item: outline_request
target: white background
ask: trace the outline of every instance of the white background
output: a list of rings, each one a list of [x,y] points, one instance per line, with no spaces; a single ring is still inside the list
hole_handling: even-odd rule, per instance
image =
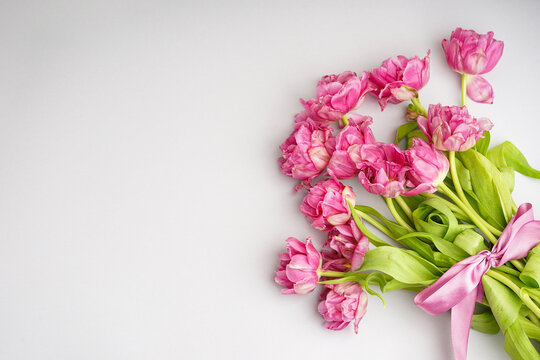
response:
[[[494,144],[509,138],[526,154],[532,164],[540,167],[538,99],[540,52],[538,45],[540,3],[532,1],[433,2],[373,1],[63,1],[1,1],[0,8],[0,359],[316,359],[452,359],[449,315],[429,316],[412,304],[413,293],[399,292],[386,294],[386,308],[373,296],[357,336],[350,327],[340,332],[325,330],[316,308],[318,295],[282,296],[272,277],[287,236],[322,238],[297,210],[303,194],[294,192],[295,181],[282,175],[277,164],[278,146],[291,132],[293,115],[302,110],[297,98],[314,96],[316,82],[322,75],[350,70],[359,72],[377,67],[383,59],[400,54],[423,56],[432,49],[431,81],[421,93],[422,103],[459,103],[459,77],[447,68],[439,42],[458,26],[484,32],[493,30],[497,39],[506,41],[503,57],[487,78],[496,90],[494,105],[470,104],[472,114],[492,118]],[[381,114],[374,99],[369,98],[359,112],[375,116],[374,133],[380,141],[390,141],[403,119],[405,104],[391,105]],[[471,332],[469,359],[504,359],[503,337]],[[516,203],[529,201],[540,206],[539,182],[517,175]],[[383,205],[354,184],[360,203]]]

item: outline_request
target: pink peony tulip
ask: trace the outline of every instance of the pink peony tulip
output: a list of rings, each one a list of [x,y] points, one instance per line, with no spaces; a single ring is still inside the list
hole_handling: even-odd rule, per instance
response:
[[[433,193],[437,190],[437,186],[444,181],[449,169],[449,162],[446,156],[440,151],[436,150],[433,146],[428,144],[422,139],[418,138],[414,138],[412,147],[407,150],[406,154],[408,162],[411,168],[406,175],[408,181],[408,185],[414,189],[409,191],[405,195],[410,196],[419,194],[423,192]]]
[[[319,269],[321,268],[322,260],[321,255],[311,243],[311,238],[307,238],[305,244],[295,238],[291,237],[287,239],[287,252],[279,254],[280,263],[276,272],[275,282],[285,287],[282,291],[283,294],[305,294],[314,290],[319,279]]]
[[[371,71],[369,77],[369,81],[375,89],[374,94],[378,95],[380,108],[384,110],[388,102],[395,104],[400,102],[409,100],[416,96],[418,91],[424,87],[429,80],[430,74],[430,61],[429,57],[430,51],[423,60],[418,57],[407,58],[404,56],[399,56],[395,58],[390,58],[384,61],[380,67]]]
[[[405,175],[411,169],[408,165],[405,153],[394,144],[379,143],[367,144],[359,148],[357,152],[351,152],[351,158],[360,170],[358,177],[361,183],[368,192],[383,196],[388,198],[392,198],[404,193],[406,190],[406,180]]]
[[[326,247],[321,251],[322,261],[322,272],[328,271],[332,271],[347,272],[351,270],[350,266],[350,261],[344,257],[336,251],[334,249]]]
[[[486,118],[477,119],[470,116],[466,107],[448,106],[444,106],[438,105],[430,105],[428,111],[428,119],[420,115],[417,120],[419,126],[426,136],[433,144],[436,149],[444,151],[465,151],[473,147],[478,139],[481,138],[483,133],[490,130],[493,126],[490,120]]]
[[[308,117],[304,112],[296,116],[294,131],[281,145],[282,157],[278,160],[282,171],[285,175],[295,178],[309,181],[321,174],[326,167],[329,161],[334,148],[335,139],[332,136],[332,129]]]
[[[351,214],[348,202],[349,200],[354,206],[356,197],[351,188],[331,179],[315,184],[309,191],[305,197],[300,207],[300,211],[309,219],[313,227],[322,231],[330,231],[333,226],[345,224],[349,221]]]
[[[368,80],[368,75],[365,71],[360,79],[354,72],[347,71],[337,75],[329,75],[325,76],[318,82],[317,89],[317,99],[306,100],[300,99],[300,102],[312,117],[319,120],[332,121],[336,121],[349,112],[361,104],[367,93],[373,90],[370,86]]]
[[[337,226],[332,229],[324,246],[328,246],[334,250],[340,255],[347,260],[350,265],[350,270],[353,271],[359,269],[363,262],[364,257],[369,248],[369,240],[358,228],[352,220],[346,224]]]
[[[329,162],[327,171],[330,176],[340,179],[349,178],[358,174],[358,170],[354,162],[350,158],[349,151],[353,146],[352,151],[358,146],[366,144],[371,144],[375,142],[373,134],[369,126],[373,123],[372,117],[353,114],[348,114],[349,125],[344,127],[336,137],[336,142],[335,149]]]
[[[451,33],[450,40],[442,39],[442,45],[446,58],[448,64],[451,69],[459,73],[475,75],[480,74],[484,74],[492,70],[499,60],[502,54],[504,46],[504,42],[495,40],[491,31],[486,34],[479,34],[472,30],[465,30],[458,28]]]
[[[325,320],[325,328],[333,330],[341,330],[346,327],[349,323],[354,321],[354,328],[356,333],[358,333],[358,326],[360,321],[366,313],[367,309],[368,297],[359,284],[355,282],[347,282],[339,284],[331,285],[326,285],[321,297],[318,309]]]

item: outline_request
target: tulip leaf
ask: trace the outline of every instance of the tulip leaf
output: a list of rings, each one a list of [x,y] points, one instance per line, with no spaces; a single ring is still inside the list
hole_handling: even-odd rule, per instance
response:
[[[520,359],[527,360],[540,359],[540,356],[534,347],[531,343],[519,319],[516,319],[513,324],[509,327],[505,333],[505,351],[510,355],[512,359]]]
[[[478,140],[475,145],[475,147],[476,151],[477,151],[483,155],[487,154],[491,138],[489,133],[491,132],[487,131],[483,133],[483,137]]]
[[[540,244],[532,249],[529,253],[528,257],[527,262],[519,277],[524,283],[530,287],[535,288],[540,288]]]
[[[497,334],[500,330],[499,326],[496,321],[491,311],[487,311],[480,314],[475,314],[472,319],[471,328],[478,331],[489,334]]]
[[[416,121],[412,122],[408,122],[398,127],[394,143],[398,145],[400,141],[406,137],[412,131],[416,129],[418,129],[418,125]]]
[[[370,231],[365,226],[360,218],[357,214],[352,204],[349,201],[349,206],[351,210],[351,214],[355,223],[360,231],[365,235],[374,246],[392,246],[386,242],[375,235]]]
[[[419,205],[417,209],[413,211],[413,219],[415,227],[418,231],[433,234],[449,241],[453,241],[456,235],[470,226],[459,224],[457,219],[453,213],[443,201],[437,198],[429,198]]]
[[[481,250],[489,250],[485,243],[484,237],[475,231],[471,229],[466,229],[455,237],[453,244],[464,250],[464,251],[470,255],[474,255],[478,254]]]
[[[494,147],[488,151],[487,156],[498,168],[510,167],[522,174],[533,178],[540,179],[540,171],[531,167],[525,157],[513,143],[506,141],[501,144]]]
[[[477,205],[481,215],[492,225],[502,230],[506,225],[513,215],[512,208],[513,202],[509,188],[500,172],[494,164],[487,158],[472,148],[467,151],[459,153],[460,158],[463,164],[470,172],[470,177],[474,193],[478,200]]]
[[[413,237],[418,237],[427,239],[432,242],[437,249],[442,253],[446,255],[456,261],[460,261],[470,256],[466,251],[465,251],[451,242],[437,236],[433,234],[420,232],[415,232],[403,236],[397,240],[399,241],[406,238]]]
[[[417,129],[412,131],[407,134],[407,148],[409,148],[413,146],[413,141],[411,141],[415,138],[420,138],[424,140],[429,143],[429,141],[425,135],[420,129]]]
[[[522,304],[523,304],[519,297],[505,285],[491,277],[490,278],[489,273],[482,277],[482,283],[485,293],[486,298],[490,306],[491,310],[501,329],[505,332],[518,318]]]
[[[416,252],[389,246],[383,246],[371,250],[367,252],[362,265],[359,271],[379,271],[388,274],[401,283],[419,285],[429,285],[438,279],[442,275],[442,271],[435,266],[414,253]]]
[[[534,338],[532,339],[540,340],[540,327],[539,327],[526,318],[522,316],[520,316],[519,320],[523,329],[529,338]]]

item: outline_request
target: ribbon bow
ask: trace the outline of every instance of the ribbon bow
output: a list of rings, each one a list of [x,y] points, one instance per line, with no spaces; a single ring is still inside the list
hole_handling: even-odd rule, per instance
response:
[[[451,309],[451,329],[454,353],[457,360],[466,360],[468,339],[474,308],[476,301],[481,302],[484,294],[481,280],[483,275],[492,267],[499,267],[508,261],[522,258],[526,256],[530,250],[540,242],[540,221],[535,221],[531,203],[525,203],[520,206],[515,215],[509,222],[491,251],[484,250],[457,263],[449,269],[433,284],[418,294],[414,300],[415,304],[431,315],[438,315]]]

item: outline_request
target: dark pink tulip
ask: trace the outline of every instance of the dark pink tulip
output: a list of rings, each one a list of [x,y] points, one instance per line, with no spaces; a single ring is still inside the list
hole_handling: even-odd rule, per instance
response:
[[[364,257],[369,248],[369,240],[358,228],[352,219],[347,224],[336,226],[330,232],[327,240],[324,246],[328,246],[345,259],[347,259],[350,266],[350,270],[353,271],[359,269],[363,262]]]
[[[367,309],[368,297],[359,284],[355,282],[346,282],[340,284],[330,285],[326,285],[325,289],[321,295],[321,299],[318,308],[319,311],[325,320],[325,328],[333,330],[341,330],[354,320],[354,328],[356,333],[358,333],[358,326],[360,321],[366,313]]]
[[[349,200],[354,206],[356,197],[351,188],[338,182],[333,179],[329,179],[316,184],[311,188],[305,197],[300,207],[300,211],[308,218],[314,228],[323,231],[329,231],[335,226],[347,223],[351,217],[351,213],[348,202]]]
[[[337,75],[329,75],[325,76],[318,82],[317,89],[317,98],[306,100],[300,99],[300,102],[312,117],[319,120],[332,121],[336,121],[360,105],[368,92],[373,90],[370,86],[368,80],[368,75],[365,71],[360,79],[354,72],[347,71]]]
[[[305,294],[311,292],[316,288],[319,277],[319,271],[322,261],[321,255],[311,243],[311,238],[307,238],[305,244],[295,238],[291,237],[287,239],[287,252],[279,254],[280,264],[276,273],[275,282],[286,288],[281,290],[283,294]]]
[[[423,60],[418,57],[407,58],[404,56],[399,56],[385,60],[380,67],[375,69],[370,72],[369,81],[375,89],[374,94],[378,96],[379,100],[379,105],[383,111],[388,103],[396,104],[400,102],[409,100],[416,96],[418,91],[424,87],[429,80],[430,74],[430,61],[429,57],[430,51]]]
[[[446,156],[442,152],[435,149],[432,145],[428,144],[423,140],[419,138],[414,138],[412,147],[407,150],[406,154],[410,169],[406,176],[408,186],[414,188],[404,194],[410,196],[419,194],[423,192],[433,193],[437,190],[437,186],[444,181],[449,169],[449,162]]]
[[[294,130],[291,134],[281,145],[282,157],[278,160],[282,171],[285,175],[298,179],[309,181],[321,174],[326,167],[329,161],[334,148],[335,139],[332,136],[332,129],[319,122],[315,121],[303,113],[296,116],[297,121],[295,124]]]
[[[368,116],[364,116],[353,114],[349,114],[349,125],[344,127],[336,137],[335,151],[333,153],[327,168],[328,174],[333,177],[340,179],[349,178],[358,174],[358,170],[355,164],[351,159],[349,154],[349,150],[354,151],[354,147],[366,144],[371,144],[375,142],[373,134],[369,126],[373,123],[372,118]]]
[[[438,105],[429,105],[428,113],[428,117],[419,116],[417,120],[419,126],[426,136],[433,144],[436,149],[443,151],[465,151],[473,147],[478,139],[482,137],[483,133],[490,130],[493,126],[490,120],[486,118],[477,119],[472,117],[465,106],[461,107],[453,106],[444,106]]]

